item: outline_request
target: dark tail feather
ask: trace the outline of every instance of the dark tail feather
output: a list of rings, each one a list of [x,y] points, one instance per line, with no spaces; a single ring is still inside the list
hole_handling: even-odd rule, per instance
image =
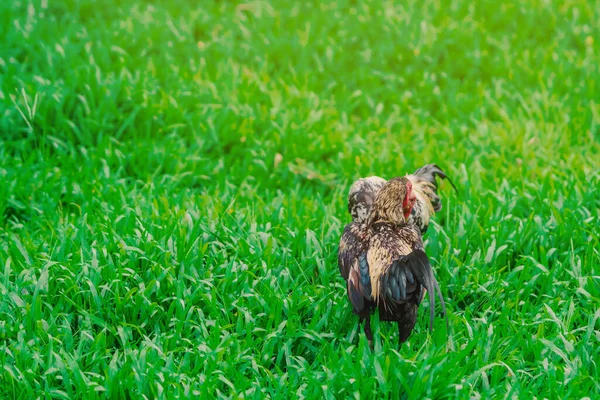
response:
[[[436,176],[442,179],[448,180],[448,181],[454,189],[457,194],[458,190],[448,176],[442,171],[440,167],[435,164],[427,164],[422,167],[416,170],[412,175],[418,176],[427,181],[431,183],[437,188]]]
[[[436,292],[442,306],[443,313],[446,318],[446,324],[449,329],[449,323],[447,318],[445,304],[438,283],[433,274],[429,260],[426,254],[420,250],[414,250],[412,253],[399,259],[398,262],[402,263],[406,266],[421,285],[424,286],[428,293],[430,304],[430,332],[433,328],[433,324],[435,316],[435,298]]]
[[[447,314],[444,300],[440,290],[439,285],[437,281],[434,276],[434,281],[435,287],[437,291],[438,298],[440,301],[442,308],[442,312],[444,316],[447,330],[448,334],[450,332],[450,328],[448,316]]]

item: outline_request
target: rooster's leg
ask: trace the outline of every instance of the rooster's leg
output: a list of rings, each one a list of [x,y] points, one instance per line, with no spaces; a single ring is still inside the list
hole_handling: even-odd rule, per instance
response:
[[[398,346],[401,347],[402,343],[406,340],[403,340],[403,331],[402,326],[400,322],[398,322],[398,334],[399,332],[398,341]]]
[[[411,333],[414,325],[407,328],[407,326],[403,324],[399,320],[398,325],[398,329],[399,335],[398,339],[399,343],[398,342],[399,347],[407,340]]]
[[[367,316],[364,318],[361,319],[364,321],[364,331],[367,338],[369,342],[369,345],[372,346],[372,333],[370,323],[370,316]]]

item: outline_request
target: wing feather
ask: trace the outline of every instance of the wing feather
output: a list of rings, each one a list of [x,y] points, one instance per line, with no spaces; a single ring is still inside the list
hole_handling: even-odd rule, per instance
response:
[[[383,224],[375,227],[374,233],[370,239],[367,254],[367,259],[369,266],[370,277],[372,288],[372,297],[377,298],[380,294],[382,287],[381,279],[388,271],[395,260],[412,252],[414,248],[422,247],[422,240],[419,232],[415,228],[408,226],[397,230],[392,226],[387,224]]]
[[[340,240],[338,251],[338,265],[342,276],[345,280],[349,279],[350,270],[357,259],[365,250],[368,245],[368,231],[365,225],[354,222],[347,224]]]
[[[366,225],[354,222],[346,226],[339,245],[338,254],[338,264],[341,275],[347,282],[347,286],[348,296],[357,314],[362,313],[366,307],[366,301],[371,299],[371,285],[369,273],[369,267],[366,255],[366,251],[369,241],[368,242],[369,231]]]
[[[378,301],[390,300],[396,302],[416,301],[418,305],[421,300],[421,287],[427,290],[430,303],[430,330],[432,329],[435,315],[435,298],[437,294],[448,327],[445,304],[437,281],[434,275],[428,258],[422,247],[422,239],[416,229],[408,227],[397,230],[383,226],[373,236],[370,241],[370,245],[367,253],[371,279],[372,291],[372,298]]]

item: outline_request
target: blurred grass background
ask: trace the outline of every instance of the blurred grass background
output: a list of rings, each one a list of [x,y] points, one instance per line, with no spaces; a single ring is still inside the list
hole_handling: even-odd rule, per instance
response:
[[[232,2],[226,1],[32,0],[0,2],[0,364],[0,394],[6,398],[182,397],[259,398],[472,398],[489,397],[594,398],[600,394],[597,356],[600,339],[599,169],[600,165],[600,1],[408,1]],[[450,348],[441,320],[431,336],[422,317],[408,343],[398,349],[395,326],[375,323],[375,351],[370,351],[351,311],[336,263],[337,242],[347,221],[346,192],[353,179],[372,174],[388,177],[403,175],[428,162],[438,163],[458,185],[458,197],[443,183],[444,208],[427,236],[427,249],[446,298],[453,330]]]

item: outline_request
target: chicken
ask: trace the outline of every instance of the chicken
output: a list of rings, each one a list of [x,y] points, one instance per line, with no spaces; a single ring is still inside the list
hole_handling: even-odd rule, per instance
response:
[[[372,344],[372,334],[370,326],[370,315],[378,309],[381,321],[396,321],[398,325],[400,343],[405,342],[413,330],[416,320],[418,307],[426,290],[429,294],[430,308],[430,328],[432,330],[435,312],[435,293],[437,293],[445,316],[445,305],[437,282],[433,274],[429,260],[423,248],[421,229],[410,219],[411,213],[419,200],[419,194],[413,190],[413,185],[409,177],[392,178],[382,185],[374,195],[370,192],[371,202],[366,220],[356,220],[347,225],[341,237],[338,254],[338,263],[341,274],[346,281],[348,296],[354,311],[365,324],[364,330],[368,340]]]
[[[434,164],[428,164],[416,170],[412,175],[407,175],[407,179],[411,182],[416,199],[415,203],[409,218],[409,222],[416,224],[419,228],[422,234],[425,234],[428,228],[431,216],[435,213],[440,211],[442,207],[440,199],[437,193],[437,188],[436,177],[447,179],[455,190],[457,189],[452,182],[440,168]],[[360,222],[365,222],[376,194],[382,188],[386,181],[382,178],[376,176],[358,179],[351,187],[348,196],[348,210],[352,217],[353,221]]]

